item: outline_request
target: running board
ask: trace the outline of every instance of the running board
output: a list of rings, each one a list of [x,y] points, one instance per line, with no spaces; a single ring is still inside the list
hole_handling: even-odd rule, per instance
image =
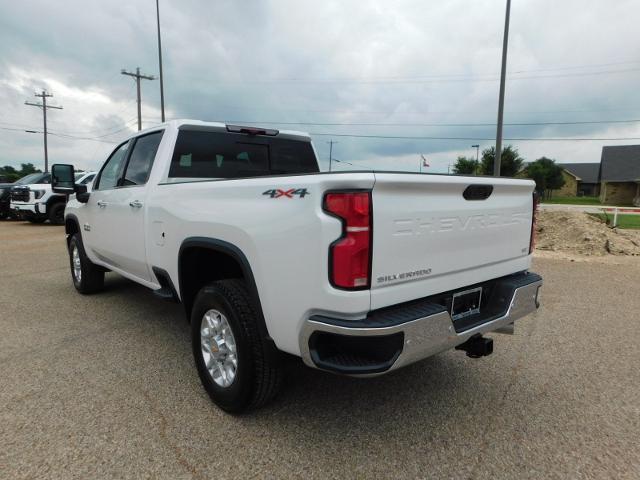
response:
[[[161,287],[161,289],[153,290],[153,294],[166,301],[172,302],[179,303],[180,301],[174,286],[168,273],[164,270],[158,267],[152,267],[153,272],[157,279]]]

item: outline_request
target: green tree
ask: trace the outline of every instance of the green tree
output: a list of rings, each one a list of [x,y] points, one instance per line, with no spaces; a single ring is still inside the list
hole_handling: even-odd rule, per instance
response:
[[[8,165],[0,168],[0,176],[5,178],[7,182],[13,182],[23,177],[32,173],[39,173],[40,169],[36,169],[32,163],[25,163],[21,165],[21,169],[19,170],[12,166]]]
[[[35,166],[31,163],[22,163],[20,172],[19,172],[21,176],[25,176],[33,173],[37,173],[41,172],[40,170],[35,168]]]
[[[455,164],[453,168],[453,172],[457,174],[475,174],[477,170],[477,163],[475,159],[463,156],[459,156],[457,159]]]
[[[555,161],[546,157],[541,157],[527,166],[525,170],[526,176],[536,182],[536,191],[540,194],[542,198],[549,198],[553,190],[557,190],[565,184],[565,180],[562,174],[563,168],[555,164]]]
[[[517,149],[511,145],[508,145],[502,150],[500,176],[513,177],[523,168],[524,159],[519,154]],[[493,175],[493,171],[495,159],[495,149],[493,146],[482,151],[480,170],[483,175]]]

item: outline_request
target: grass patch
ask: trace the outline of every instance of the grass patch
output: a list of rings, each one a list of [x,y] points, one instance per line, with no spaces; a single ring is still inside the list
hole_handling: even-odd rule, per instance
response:
[[[582,196],[584,197],[553,197],[547,200],[543,200],[542,203],[557,204],[580,205],[601,205],[598,197]]]
[[[623,229],[640,229],[640,215],[624,214],[619,214],[617,220],[617,227]],[[612,225],[614,216],[613,213],[603,213],[599,214],[591,214],[597,217],[611,225]]]

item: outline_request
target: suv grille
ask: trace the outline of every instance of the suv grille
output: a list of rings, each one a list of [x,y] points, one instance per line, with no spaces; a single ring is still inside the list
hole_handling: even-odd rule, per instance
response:
[[[30,192],[28,188],[20,188],[14,187],[11,191],[11,201],[18,202],[29,202]]]

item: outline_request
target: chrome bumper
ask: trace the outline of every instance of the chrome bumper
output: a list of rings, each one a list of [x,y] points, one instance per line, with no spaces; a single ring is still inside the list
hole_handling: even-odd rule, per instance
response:
[[[515,288],[505,312],[497,317],[461,332],[456,332],[454,324],[448,311],[444,310],[403,323],[386,326],[367,327],[365,322],[355,321],[356,327],[349,326],[347,321],[343,321],[338,325],[324,321],[317,317],[312,317],[305,322],[300,334],[300,348],[304,363],[310,367],[331,370],[341,373],[352,374],[377,375],[385,373],[455,347],[473,336],[499,330],[507,332],[511,329],[513,322],[537,310],[538,306],[538,292],[543,282],[539,276],[533,274],[537,278],[528,284]],[[343,336],[370,337],[388,336],[400,333],[404,336],[401,349],[390,364],[385,369],[372,372],[342,372],[336,369],[322,367],[314,356],[310,347],[310,340],[315,332],[324,332]]]

